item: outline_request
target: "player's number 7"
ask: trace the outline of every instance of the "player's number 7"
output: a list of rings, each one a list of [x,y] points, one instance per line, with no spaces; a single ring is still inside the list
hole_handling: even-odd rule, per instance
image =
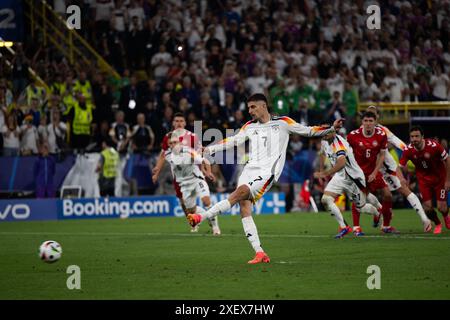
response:
[[[264,147],[266,147],[267,143],[267,138],[268,137],[264,136],[262,138],[264,141]]]
[[[261,176],[257,176],[259,177],[253,180],[254,181],[249,182],[250,187],[254,182],[262,180],[262,177]]]

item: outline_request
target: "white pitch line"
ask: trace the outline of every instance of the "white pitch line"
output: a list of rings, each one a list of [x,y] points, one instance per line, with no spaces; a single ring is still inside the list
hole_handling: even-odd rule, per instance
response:
[[[5,235],[3,236],[32,235],[79,236],[165,236],[188,237],[196,237],[213,236],[210,234],[174,233],[141,233],[97,232],[25,232],[0,232],[0,236]],[[396,238],[409,239],[441,240],[450,240],[450,236],[439,236],[415,234],[385,235],[367,235],[361,238],[365,238],[398,239]],[[266,238],[332,238],[335,236],[331,234],[325,235],[314,235],[292,234],[260,234],[261,237]],[[223,234],[217,238],[224,237],[243,237],[243,234]],[[349,238],[354,237],[350,235]]]
[[[302,262],[290,261],[274,261],[274,263],[283,264],[298,264]]]

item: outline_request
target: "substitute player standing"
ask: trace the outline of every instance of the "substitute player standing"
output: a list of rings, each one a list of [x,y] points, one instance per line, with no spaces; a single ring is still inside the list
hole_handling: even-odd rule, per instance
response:
[[[377,190],[381,190],[383,198],[382,207],[376,209],[380,209],[383,216],[383,224],[382,231],[385,233],[397,233],[396,229],[390,226],[392,215],[392,195],[382,177],[380,170],[385,158],[385,150],[387,150],[387,137],[383,130],[376,128],[376,115],[371,112],[365,112],[362,117],[362,127],[353,131],[347,136],[347,140],[353,150],[356,160],[358,164],[364,172],[369,192],[373,193]],[[356,236],[364,235],[359,224],[360,215],[353,204],[352,209],[352,213],[354,225],[354,232]],[[374,225],[378,224],[376,220]]]
[[[323,178],[333,175],[332,179],[328,183],[324,191],[321,201],[324,206],[338,222],[339,226],[339,231],[335,238],[341,238],[353,230],[345,221],[341,212],[335,203],[335,199],[345,192],[354,203],[359,211],[365,212],[375,216],[379,219],[380,214],[374,206],[366,202],[366,195],[362,190],[366,190],[366,183],[364,173],[355,160],[352,149],[345,139],[334,132],[332,132],[323,137],[321,144],[321,156],[327,156],[330,160],[333,166],[328,170],[313,173],[315,178]],[[372,195],[370,196],[375,199],[377,206],[379,204],[378,200]]]
[[[428,216],[435,224],[434,234],[440,234],[442,230],[441,222],[436,213],[433,207],[433,195],[435,196],[438,210],[442,213],[447,229],[450,229],[450,223],[449,210],[447,204],[448,191],[450,190],[450,158],[444,148],[436,141],[429,139],[424,139],[424,133],[421,127],[415,126],[410,129],[410,143],[404,151],[400,160],[400,166],[405,167],[409,159],[415,165],[416,175],[424,209]]]
[[[203,158],[193,149],[187,146],[182,146],[181,139],[184,133],[183,129],[177,129],[172,132],[169,142],[169,148],[165,153],[165,160],[169,162],[173,175],[180,187],[183,202],[186,208],[186,212],[189,214],[195,213],[199,208],[199,212],[205,209],[196,206],[196,200],[198,195],[203,203],[211,203],[209,187],[202,172],[199,167],[203,163],[205,166],[206,176],[212,181],[216,180],[211,172],[211,167],[209,161]],[[220,230],[217,219],[210,219],[210,224],[214,235],[220,235]]]
[[[269,113],[267,99],[264,94],[259,93],[250,96],[247,102],[249,113],[253,120],[246,123],[236,135],[227,138],[216,144],[203,149],[206,154],[212,154],[244,143],[249,139],[249,160],[245,166],[239,178],[236,190],[226,199],[217,203],[203,214],[189,214],[188,218],[193,226],[200,223],[206,218],[214,217],[223,212],[227,211],[236,204],[240,204],[243,228],[246,236],[256,253],[255,258],[247,262],[251,264],[270,262],[270,258],[262,249],[256,226],[251,215],[252,211],[251,204],[256,203],[280,176],[284,166],[287,146],[289,141],[289,134],[294,133],[309,137],[320,137],[334,131],[342,126],[343,119],[336,120],[331,128],[303,126],[292,119],[284,116],[279,117],[273,116]]]
[[[418,197],[410,190],[404,178],[400,169],[389,151],[386,148],[384,163],[380,170],[383,176],[384,181],[386,182],[391,192],[396,191],[400,192],[407,200],[419,216],[423,224],[424,232],[428,232],[432,230],[431,222],[427,217]],[[377,123],[376,127],[382,129],[385,133],[387,137],[388,143],[390,143],[397,148],[402,151],[406,148],[406,144],[394,134],[389,129],[378,122],[379,116],[378,108],[374,105],[367,107],[366,111],[373,112],[377,117]]]

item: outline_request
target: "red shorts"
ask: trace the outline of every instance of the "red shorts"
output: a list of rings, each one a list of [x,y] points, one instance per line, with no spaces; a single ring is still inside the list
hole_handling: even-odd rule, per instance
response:
[[[179,185],[175,180],[174,178],[173,183],[173,184],[176,194],[176,196],[180,199],[182,199],[182,195],[181,190]]]
[[[440,182],[436,184],[426,183],[428,182],[421,182],[419,179],[418,183],[419,189],[422,199],[422,201],[428,201],[433,199],[433,194],[435,195],[436,199],[436,201],[443,201],[447,202],[447,198],[448,194],[446,190],[445,189],[445,181]]]
[[[383,189],[388,186],[387,185],[384,180],[381,173],[379,172],[378,172],[375,178],[371,183],[367,182],[368,177],[366,177],[367,187],[367,188],[369,191],[369,192],[373,193],[377,190]]]

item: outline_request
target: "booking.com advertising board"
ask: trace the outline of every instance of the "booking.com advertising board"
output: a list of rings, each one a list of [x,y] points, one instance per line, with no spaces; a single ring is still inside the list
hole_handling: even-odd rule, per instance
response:
[[[144,197],[114,198],[80,199],[44,199],[40,200],[34,199],[0,200],[0,221],[55,220],[79,219],[114,218],[155,217],[185,216],[183,212],[178,199],[174,196],[148,196]],[[266,193],[255,205],[253,210],[255,214],[285,214],[285,197],[284,193],[274,193]],[[211,199],[213,204],[226,198],[229,194],[212,194]],[[223,214],[239,215],[239,207],[238,205]]]

